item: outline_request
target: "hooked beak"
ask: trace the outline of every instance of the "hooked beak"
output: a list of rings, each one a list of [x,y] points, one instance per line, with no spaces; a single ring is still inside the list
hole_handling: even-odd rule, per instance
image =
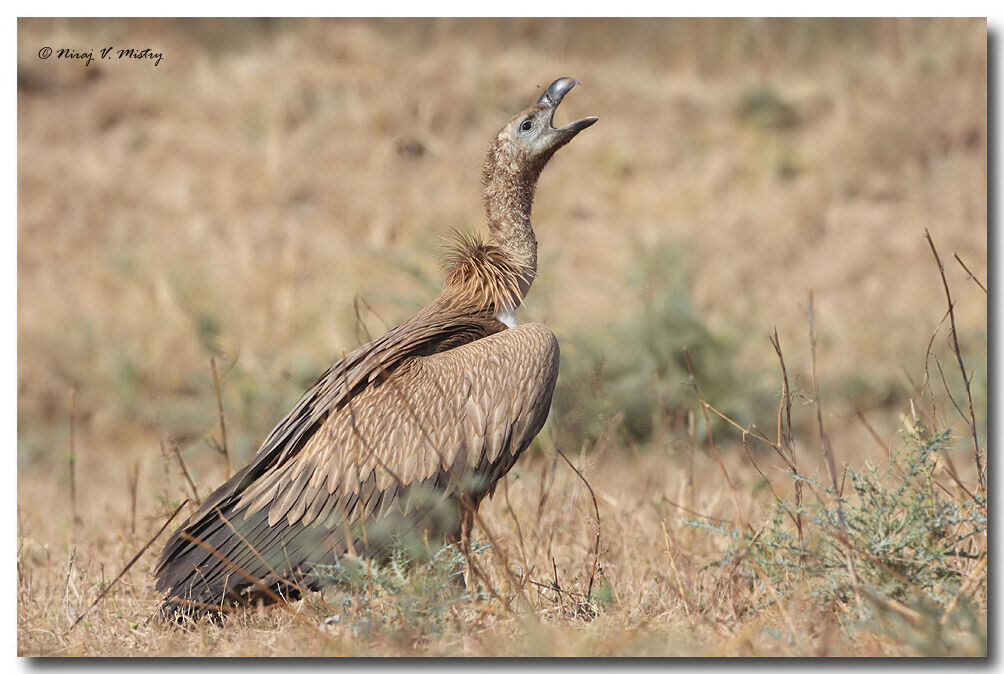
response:
[[[595,123],[599,119],[593,115],[570,123],[562,127],[557,128],[553,126],[553,119],[555,111],[567,92],[580,82],[569,77],[563,77],[554,81],[539,98],[537,103],[550,109],[549,124],[550,129],[573,135]]]

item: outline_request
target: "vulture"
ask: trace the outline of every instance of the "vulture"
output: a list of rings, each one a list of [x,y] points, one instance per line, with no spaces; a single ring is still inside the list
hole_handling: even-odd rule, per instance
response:
[[[490,145],[482,175],[488,237],[457,233],[444,258],[445,278],[441,292],[413,317],[345,356],[319,378],[265,439],[249,464],[216,489],[168,540],[156,566],[156,589],[164,594],[161,616],[220,611],[299,597],[326,584],[326,570],[346,555],[386,560],[396,545],[428,544],[433,541],[469,543],[475,511],[539,433],[548,414],[558,370],[559,348],[554,334],[542,324],[516,324],[515,314],[537,274],[537,244],[530,220],[537,177],[555,152],[598,119],[592,116],[555,128],[554,111],[578,81],[564,76],[554,81],[535,102],[504,125]]]

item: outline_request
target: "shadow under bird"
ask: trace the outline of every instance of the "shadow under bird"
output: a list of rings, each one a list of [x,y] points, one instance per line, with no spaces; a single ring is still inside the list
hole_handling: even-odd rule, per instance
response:
[[[591,116],[556,128],[552,122],[556,108],[577,82],[566,77],[554,81],[535,103],[507,122],[490,145],[482,175],[489,237],[457,234],[443,262],[446,272],[443,290],[421,311],[382,336],[354,350],[325,372],[267,437],[251,462],[215,491],[168,540],[156,567],[157,589],[165,593],[163,615],[209,611],[297,597],[326,583],[324,569],[345,555],[385,559],[396,545],[459,541],[466,551],[476,509],[541,430],[548,413],[558,370],[559,350],[555,335],[542,324],[516,325],[515,312],[530,288],[537,271],[537,244],[531,224],[531,209],[538,175],[555,152],[598,119]]]

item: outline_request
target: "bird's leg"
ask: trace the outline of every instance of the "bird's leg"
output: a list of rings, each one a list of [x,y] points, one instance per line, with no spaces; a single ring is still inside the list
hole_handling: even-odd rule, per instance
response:
[[[468,506],[463,508],[461,519],[461,546],[464,553],[468,554],[470,550],[470,542],[473,523],[473,509]]]
[[[474,510],[471,506],[471,504],[461,504],[460,543],[461,549],[464,555],[466,564],[463,578],[465,587],[469,591],[473,591],[474,584],[474,580],[471,569],[470,549],[471,535],[473,526],[474,514]]]

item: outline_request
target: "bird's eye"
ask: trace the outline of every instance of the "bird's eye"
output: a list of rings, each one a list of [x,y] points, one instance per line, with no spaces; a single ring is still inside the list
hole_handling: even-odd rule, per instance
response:
[[[531,121],[530,120],[526,120],[520,125],[520,129],[523,131],[530,131],[533,125]]]

